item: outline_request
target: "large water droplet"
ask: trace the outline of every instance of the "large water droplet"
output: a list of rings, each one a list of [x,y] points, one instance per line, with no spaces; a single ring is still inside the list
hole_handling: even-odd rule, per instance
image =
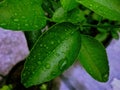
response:
[[[67,59],[65,58],[59,61],[59,65],[58,65],[60,70],[62,70],[66,68],[67,63]]]

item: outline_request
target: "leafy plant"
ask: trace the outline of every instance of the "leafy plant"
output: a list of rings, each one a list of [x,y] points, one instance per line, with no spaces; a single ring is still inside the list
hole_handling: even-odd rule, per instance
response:
[[[117,39],[119,38],[118,33],[120,31],[120,27],[119,23],[120,19],[120,5],[119,7],[120,1],[118,0],[111,1],[109,0],[54,0],[20,0],[22,1],[16,0],[0,0],[0,27],[7,29],[24,31],[28,44],[30,51],[30,53],[24,65],[24,69],[23,69],[21,77],[22,77],[21,81],[25,87],[28,87],[46,82],[60,75],[73,64],[77,58],[86,71],[95,79],[102,82],[106,82],[109,77],[109,65],[106,52],[104,46],[100,43],[105,41],[109,36],[111,36]]]

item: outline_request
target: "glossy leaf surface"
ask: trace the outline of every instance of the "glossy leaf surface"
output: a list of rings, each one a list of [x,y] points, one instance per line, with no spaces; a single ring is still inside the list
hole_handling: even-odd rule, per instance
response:
[[[0,27],[7,29],[16,30],[24,30],[22,31],[31,30],[36,30],[41,29],[44,25],[45,27],[46,21],[43,10],[42,9],[40,5],[42,1],[40,0],[19,0],[21,1],[17,0],[2,0],[4,1],[0,2]]]
[[[78,4],[76,1],[77,0],[60,0],[61,4],[65,11],[69,11],[76,7]]]
[[[120,0],[77,0],[77,1],[88,8],[92,10],[96,13],[106,18],[113,20],[119,20],[120,22]]]
[[[52,16],[53,21],[58,22],[69,22],[73,23],[84,22],[86,21],[86,17],[85,19],[84,14],[79,8],[74,8],[74,9],[68,12],[67,12],[61,7],[57,9],[53,15],[53,18]]]
[[[36,30],[32,31],[26,31],[24,32],[27,42],[29,49],[33,49],[32,48],[42,33],[41,34],[41,30]]]
[[[89,36],[83,35],[81,35],[81,48],[80,52],[78,56],[78,60],[79,59],[81,64],[90,75],[95,79],[102,82],[106,82],[108,80],[109,74],[109,67],[106,53],[105,49],[101,43],[100,43],[95,39]]]
[[[31,51],[30,55],[29,55],[25,64],[24,71],[23,69],[22,76],[22,84],[23,82],[24,86],[29,87],[33,85],[41,84],[42,83],[50,80],[56,77],[62,73],[65,70],[72,65],[78,55],[80,48],[80,43],[81,45],[80,38],[80,34],[78,30],[77,31],[77,27],[72,24],[68,23],[61,23],[52,27],[38,39],[38,40]]]

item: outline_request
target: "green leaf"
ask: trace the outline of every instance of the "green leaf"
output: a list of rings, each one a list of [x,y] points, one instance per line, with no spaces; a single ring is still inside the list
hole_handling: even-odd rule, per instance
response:
[[[32,49],[33,46],[40,36],[42,34],[40,30],[35,30],[33,31],[25,31],[24,33],[27,40],[27,42],[29,49]]]
[[[77,0],[60,0],[61,4],[65,11],[69,11],[76,7],[78,4],[76,1]]]
[[[86,21],[86,17],[85,19],[84,14],[79,8],[76,8],[68,12],[67,12],[61,7],[57,9],[54,14],[52,18],[53,21],[58,22],[67,22],[76,23],[81,22],[81,23]]]
[[[29,87],[33,85],[42,84],[40,83],[46,82],[56,77],[62,73],[65,70],[73,64],[75,60],[78,55],[80,48],[80,43],[81,45],[80,38],[80,34],[78,30],[77,31],[77,27],[72,24],[68,23],[61,23],[52,27],[40,37],[32,49],[29,56],[28,55],[27,61],[26,61],[24,66],[25,66],[22,73],[22,78],[21,82],[23,83],[25,87]]]
[[[66,21],[67,16],[67,12],[61,7],[57,9],[53,15],[52,20],[56,22],[62,22]]]
[[[0,27],[7,29],[16,30],[24,30],[22,31],[31,30],[36,30],[40,29],[44,26],[46,25],[46,21],[43,10],[42,9],[40,5],[42,1],[40,0],[30,0],[32,1],[26,0],[20,0],[22,1],[16,0],[2,0],[4,1],[0,2]]]
[[[95,79],[102,82],[106,82],[108,80],[109,72],[109,68],[108,64],[107,55],[105,49],[101,43],[100,43],[95,39],[89,36],[83,35],[81,35],[81,48],[80,52],[78,56],[78,60],[79,59],[81,64],[90,75]]]
[[[79,3],[94,11],[96,13],[106,18],[113,20],[119,20],[120,22],[120,0],[77,0]]]

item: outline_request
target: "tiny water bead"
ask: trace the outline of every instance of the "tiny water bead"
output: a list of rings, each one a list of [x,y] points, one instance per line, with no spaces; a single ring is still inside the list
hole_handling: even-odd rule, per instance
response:
[[[23,16],[20,18],[24,19],[27,17]]]
[[[19,14],[15,13],[14,15],[17,16]]]
[[[19,20],[20,19],[15,19],[12,21],[18,22]]]
[[[51,44],[54,44],[54,41],[51,41]]]
[[[40,61],[39,61],[37,62],[39,66],[42,62]]]
[[[46,69],[50,69],[51,65],[47,63],[45,66]]]
[[[44,46],[42,45],[44,44],[40,44],[40,47]]]
[[[108,80],[109,74],[105,74],[103,77],[104,82],[105,81]]]
[[[25,24],[25,26],[29,26],[29,24]]]
[[[7,25],[7,23],[1,23],[0,25],[3,26]]]

